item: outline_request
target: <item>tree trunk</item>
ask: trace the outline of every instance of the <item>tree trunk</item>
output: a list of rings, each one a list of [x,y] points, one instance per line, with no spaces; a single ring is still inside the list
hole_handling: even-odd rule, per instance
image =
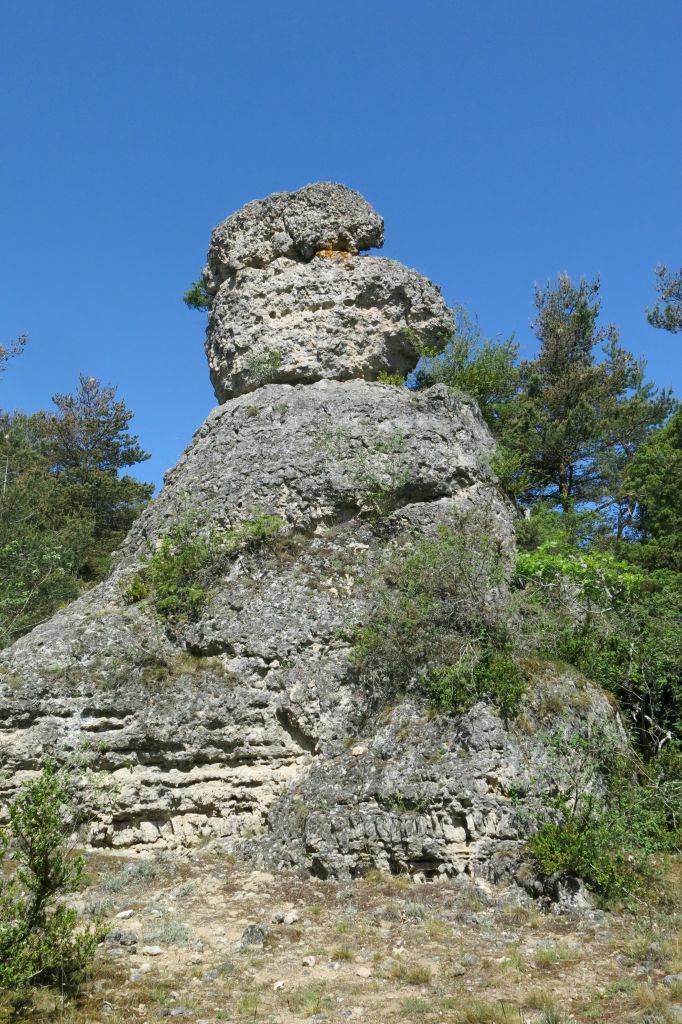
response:
[[[568,512],[569,508],[569,495],[570,491],[569,478],[569,468],[565,460],[561,459],[559,466],[559,499],[564,513]]]

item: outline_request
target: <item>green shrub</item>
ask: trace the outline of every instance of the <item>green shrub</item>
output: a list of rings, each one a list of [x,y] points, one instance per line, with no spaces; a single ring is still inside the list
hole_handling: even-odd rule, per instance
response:
[[[392,373],[381,370],[377,376],[377,382],[398,387],[405,387],[405,376],[398,373]]]
[[[62,901],[64,896],[79,889],[83,881],[84,859],[69,852],[67,842],[76,822],[65,775],[47,761],[38,778],[24,786],[9,808],[9,824],[0,835],[0,860],[3,870],[0,874],[0,988],[18,996],[33,984],[54,984],[67,991],[76,990],[92,966],[96,945],[104,938],[105,930],[100,924],[84,928],[79,925],[77,912]]]
[[[273,381],[282,363],[283,357],[281,352],[277,350],[271,350],[261,356],[252,356],[248,362],[248,366],[254,376],[254,380],[257,386],[262,386]]]
[[[481,700],[490,702],[500,710],[505,717],[510,718],[516,713],[527,686],[526,677],[508,652],[494,651],[481,656],[470,664],[464,662],[456,666],[433,670],[425,679],[425,689],[440,708],[465,710]]]
[[[203,279],[199,278],[198,280],[194,281],[190,287],[183,295],[183,301],[189,308],[199,310],[210,310],[212,303],[212,297],[207,291]]]
[[[164,620],[194,621],[200,617],[209,599],[209,594],[202,579],[203,572],[215,562],[217,555],[214,538],[199,538],[186,542],[177,528],[162,539],[159,547],[133,581],[127,592],[128,598],[134,602],[150,597],[158,616]]]
[[[627,549],[621,546],[618,556],[609,550],[588,549],[572,540],[567,533],[557,530],[547,538],[540,537],[534,550],[518,552],[516,574],[528,647],[571,664],[619,698],[641,748],[648,756],[654,754],[663,743],[681,744],[682,729],[682,629],[679,610],[682,606],[682,575],[666,570],[651,571],[623,557]]]
[[[577,755],[575,763],[580,766],[569,783],[547,808],[545,819],[529,841],[529,847],[544,876],[579,877],[608,904],[616,902],[632,905],[642,901],[662,900],[663,895],[655,856],[679,849],[682,830],[678,815],[680,803],[680,757],[671,751],[647,764],[614,749],[604,736],[596,734],[590,738],[572,741]]]
[[[391,435],[377,440],[369,451],[356,457],[354,469],[355,483],[360,500],[360,511],[375,527],[380,526],[391,513],[406,503],[409,499],[411,472],[404,458],[405,438],[402,432],[398,431]]]
[[[284,520],[274,515],[260,514],[231,529],[201,534],[195,516],[185,515],[179,522],[161,541],[159,546],[133,580],[125,594],[130,602],[149,599],[158,615],[163,621],[174,624],[198,620],[209,602],[211,581],[220,574],[239,551],[252,550],[265,543],[279,533],[284,525]]]
[[[422,352],[423,357],[414,375],[417,387],[421,388],[444,382],[453,390],[474,397],[485,420],[497,434],[505,424],[519,389],[518,344],[512,339],[500,342],[483,339],[476,319],[470,316],[462,305],[453,308],[453,330],[447,336],[443,335],[433,350]]]
[[[411,690],[423,694],[442,710],[464,710],[480,699],[488,700],[509,715],[515,710],[526,686],[524,677],[510,655],[507,601],[502,600],[506,563],[499,546],[486,535],[485,523],[464,519],[449,526],[442,526],[435,538],[419,538],[388,554],[375,583],[374,611],[367,625],[357,632],[353,655],[361,677],[369,689],[385,697]]]
[[[545,822],[529,842],[529,847],[544,875],[573,876],[582,879],[589,887],[609,900],[617,896],[623,896],[641,887],[631,866],[621,852],[613,850],[611,837],[597,808],[590,807],[577,814],[571,815],[558,822]]]

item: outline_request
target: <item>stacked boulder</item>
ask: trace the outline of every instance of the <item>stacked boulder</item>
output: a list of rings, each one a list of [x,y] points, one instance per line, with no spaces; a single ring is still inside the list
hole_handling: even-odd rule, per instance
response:
[[[302,867],[320,876],[351,877],[372,868],[426,877],[464,872],[495,877],[514,871],[523,850],[524,826],[511,795],[530,791],[552,756],[541,723],[544,694],[575,712],[575,729],[614,717],[600,692],[569,673],[549,673],[528,696],[521,727],[508,724],[482,702],[463,715],[433,717],[419,701],[405,700],[379,714],[353,665],[353,637],[371,616],[375,594],[369,582],[394,539],[428,533],[466,511],[483,512],[501,551],[513,551],[512,513],[489,473],[494,442],[474,402],[440,385],[418,393],[377,380],[381,373],[405,375],[451,325],[448,311],[437,287],[400,263],[360,254],[383,241],[383,222],[362,197],[341,185],[322,183],[248,204],[214,230],[204,280],[213,297],[206,342],[212,380],[220,403],[200,428],[159,494],[132,528],[107,579],[0,655],[0,799],[36,771],[45,753],[63,757],[78,751],[107,796],[97,804],[89,842],[100,847],[171,847],[205,838],[267,864]],[[241,552],[215,568],[201,613],[169,629],[150,599],[131,602],[131,587],[160,541],[191,513],[200,531],[234,530],[264,514],[283,523],[280,544]]]
[[[204,277],[207,291],[213,296],[206,347],[212,381],[219,402],[257,388],[265,380],[278,383],[310,383],[320,380],[376,379],[380,373],[404,375],[416,365],[421,350],[434,345],[452,329],[451,316],[437,287],[416,272],[393,260],[359,255],[363,251],[383,245],[383,221],[360,194],[333,183],[316,183],[293,193],[281,193],[250,203],[213,230]]]

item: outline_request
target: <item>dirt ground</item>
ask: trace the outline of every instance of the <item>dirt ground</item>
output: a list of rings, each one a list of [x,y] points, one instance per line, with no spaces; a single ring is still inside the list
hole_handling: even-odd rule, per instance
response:
[[[88,916],[103,915],[113,930],[99,949],[94,976],[81,997],[69,1000],[47,992],[38,997],[31,1020],[123,1024],[174,1018],[202,1022],[225,1021],[281,1024],[362,1021],[367,1023],[405,1021],[493,1024],[500,1022],[682,1022],[682,952],[676,915],[616,915],[598,911],[576,916],[544,912],[517,893],[465,880],[416,884],[401,877],[374,876],[348,883],[321,881],[289,872],[260,872],[213,851],[145,857],[93,856],[89,859],[90,885],[80,896],[80,909]]]

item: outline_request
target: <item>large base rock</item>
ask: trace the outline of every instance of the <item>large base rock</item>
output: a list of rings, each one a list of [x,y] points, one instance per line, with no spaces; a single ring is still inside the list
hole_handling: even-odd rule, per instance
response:
[[[37,770],[42,755],[76,753],[103,787],[90,840],[98,846],[172,845],[210,836],[261,861],[301,866],[320,875],[351,876],[373,867],[427,875],[465,871],[499,876],[517,861],[523,834],[511,795],[526,792],[535,801],[538,770],[548,761],[544,691],[559,688],[550,703],[567,708],[563,729],[584,731],[597,721],[610,728],[614,716],[602,695],[571,677],[539,672],[517,725],[508,726],[482,703],[461,717],[430,715],[428,707],[404,701],[387,713],[360,685],[350,655],[354,631],[370,616],[372,596],[368,583],[388,544],[410,532],[427,532],[465,512],[485,513],[501,550],[512,550],[510,511],[488,476],[492,441],[473,403],[458,398],[441,386],[419,394],[381,384],[324,382],[309,386],[270,385],[214,410],[167,481],[165,489],[132,529],[110,578],[0,655],[0,793],[6,797]],[[146,556],[181,515],[195,515],[198,531],[232,526],[260,512],[279,514],[288,528],[270,547],[238,553],[211,582],[213,597],[198,622],[166,628],[148,603],[130,604],[126,594]]]

